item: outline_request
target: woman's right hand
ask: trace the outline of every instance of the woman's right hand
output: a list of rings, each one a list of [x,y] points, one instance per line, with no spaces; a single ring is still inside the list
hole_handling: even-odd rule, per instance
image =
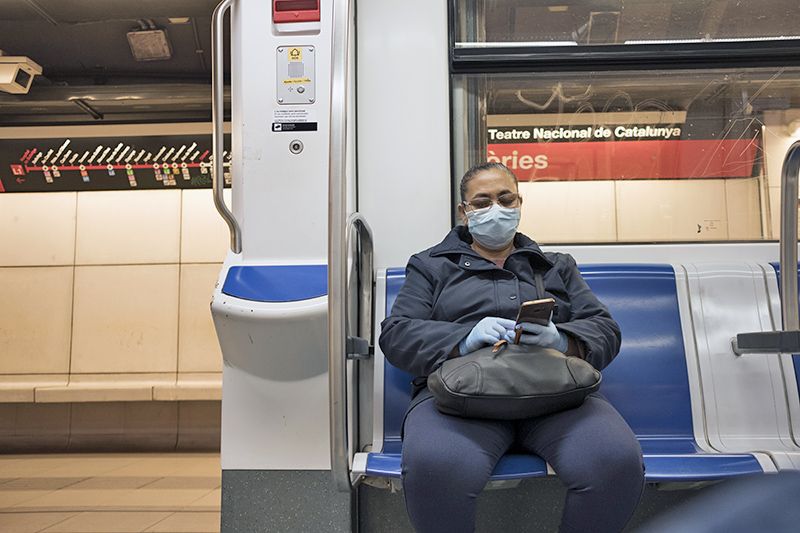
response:
[[[493,344],[503,339],[507,339],[509,336],[513,337],[515,324],[513,320],[497,317],[485,317],[476,324],[465,339],[459,343],[459,351],[461,355],[470,353],[484,346]]]

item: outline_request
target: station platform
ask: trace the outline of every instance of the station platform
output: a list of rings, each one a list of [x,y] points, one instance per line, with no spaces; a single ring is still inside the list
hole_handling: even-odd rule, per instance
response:
[[[0,455],[0,531],[7,533],[141,533],[216,533],[220,531],[221,473],[218,453],[183,453],[179,454],[74,454],[52,455]]]

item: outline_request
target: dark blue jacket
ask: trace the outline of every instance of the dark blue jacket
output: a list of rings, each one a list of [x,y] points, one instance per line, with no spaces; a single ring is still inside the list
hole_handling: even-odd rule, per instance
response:
[[[406,278],[388,317],[383,322],[379,341],[382,351],[391,363],[415,376],[424,377],[436,370],[479,320],[490,315],[515,320],[522,302],[552,296],[558,304],[553,321],[559,329],[578,341],[586,360],[599,370],[607,366],[618,353],[621,340],[620,329],[604,305],[597,299],[581,276],[574,260],[570,254],[543,252],[533,240],[518,232],[515,237],[515,249],[506,260],[503,268],[484,258],[471,248],[472,237],[464,226],[456,226],[439,245],[412,256],[407,265]],[[543,276],[546,296],[538,295],[534,275],[538,270]]]

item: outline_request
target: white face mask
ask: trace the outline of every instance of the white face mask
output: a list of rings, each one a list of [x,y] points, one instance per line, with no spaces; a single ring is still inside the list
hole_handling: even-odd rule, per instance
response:
[[[491,250],[499,250],[507,246],[512,242],[518,228],[520,217],[520,208],[505,208],[493,202],[492,206],[478,210],[466,211],[469,232],[480,245]]]

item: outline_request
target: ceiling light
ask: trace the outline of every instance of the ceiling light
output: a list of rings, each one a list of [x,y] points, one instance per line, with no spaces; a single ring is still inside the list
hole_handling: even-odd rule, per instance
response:
[[[147,30],[131,31],[127,33],[127,38],[134,58],[138,61],[145,61],[166,60],[171,59],[172,53],[170,43],[165,30],[155,29],[157,30]]]

